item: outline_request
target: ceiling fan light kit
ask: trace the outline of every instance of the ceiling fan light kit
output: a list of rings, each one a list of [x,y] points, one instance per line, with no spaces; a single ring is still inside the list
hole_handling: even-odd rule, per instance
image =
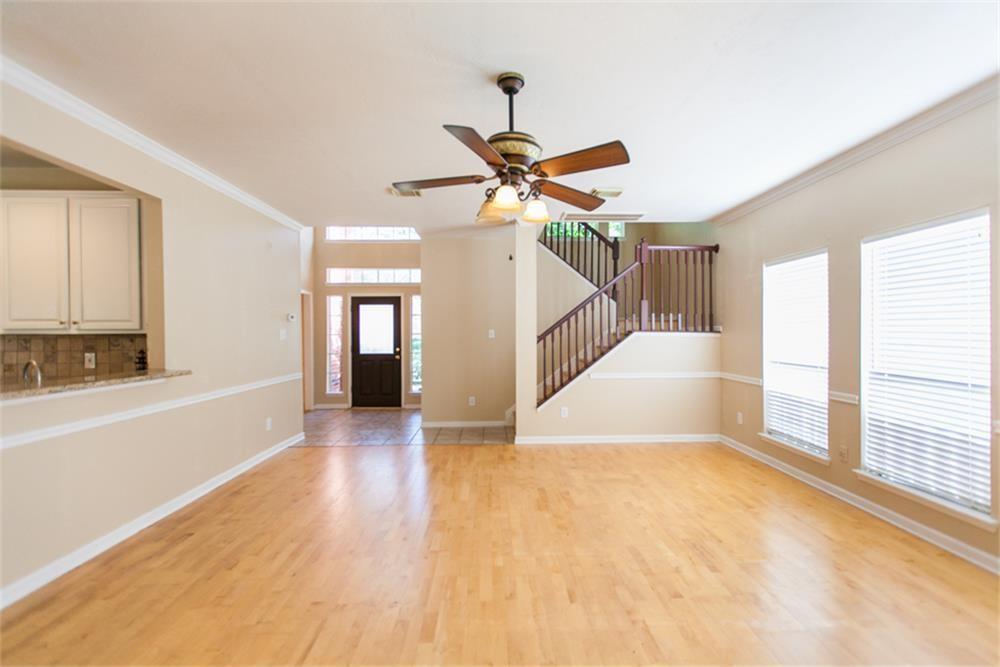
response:
[[[442,126],[482,159],[495,172],[492,177],[476,175],[396,182],[392,187],[401,194],[417,192],[423,189],[466,184],[478,184],[497,178],[501,184],[496,188],[487,188],[485,201],[476,219],[476,224],[496,224],[498,213],[521,212],[521,202],[528,201],[523,221],[535,223],[549,222],[549,215],[545,203],[537,198],[541,195],[555,199],[587,211],[593,211],[605,202],[603,198],[548,180],[552,177],[625,164],[630,161],[628,153],[621,141],[615,141],[555,157],[542,160],[542,146],[531,134],[514,130],[514,96],[524,87],[524,76],[515,72],[505,72],[497,77],[497,85],[508,98],[508,130],[496,133],[485,139],[471,127],[448,125]]]

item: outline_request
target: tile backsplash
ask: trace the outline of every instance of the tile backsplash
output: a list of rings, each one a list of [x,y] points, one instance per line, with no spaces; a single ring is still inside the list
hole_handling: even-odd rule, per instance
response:
[[[147,349],[145,334],[97,334],[93,335],[79,334],[2,334],[0,338],[0,356],[3,366],[3,375],[5,380],[20,378],[23,366],[33,358],[39,365],[45,378],[69,378],[87,375],[100,375],[135,370],[135,356],[138,351]],[[96,353],[96,369],[84,369],[84,352]]]

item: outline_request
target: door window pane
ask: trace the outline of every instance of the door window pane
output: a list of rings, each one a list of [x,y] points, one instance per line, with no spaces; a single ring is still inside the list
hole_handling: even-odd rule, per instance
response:
[[[411,302],[411,393],[422,393],[422,337],[421,332],[422,326],[421,299],[421,295],[413,295]]]
[[[394,354],[394,307],[389,304],[360,304],[359,309],[359,348],[361,354]]]
[[[338,394],[342,392],[341,366],[342,352],[342,327],[343,301],[340,295],[332,295],[327,297],[327,312],[328,316],[327,325],[327,394]]]

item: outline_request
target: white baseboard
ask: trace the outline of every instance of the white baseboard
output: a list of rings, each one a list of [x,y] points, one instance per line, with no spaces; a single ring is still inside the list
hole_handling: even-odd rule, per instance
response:
[[[422,428],[471,428],[498,427],[506,425],[504,420],[496,420],[492,421],[422,421]]]
[[[719,440],[727,446],[795,478],[800,481],[858,508],[994,574],[1000,574],[1000,558],[974,547],[865,498],[837,486],[726,436],[722,435]]]
[[[315,403],[313,406],[313,410],[346,410],[350,408],[350,406],[346,404],[333,404]]]
[[[180,509],[292,445],[304,440],[304,433],[299,433],[221,473],[179,496],[130,521],[109,533],[83,546],[0,589],[0,609],[5,608],[137,533]]]
[[[515,436],[515,444],[520,445],[543,444],[631,444],[666,443],[718,442],[721,436],[717,434],[637,434],[633,435],[574,435],[522,436]]]

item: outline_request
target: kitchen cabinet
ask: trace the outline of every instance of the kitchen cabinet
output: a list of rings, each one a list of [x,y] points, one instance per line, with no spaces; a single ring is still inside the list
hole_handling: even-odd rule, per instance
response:
[[[140,229],[138,201],[134,198],[83,193],[5,193],[0,194],[2,199],[0,229],[0,319],[4,331],[60,331],[68,333],[98,331],[133,331],[141,329]]]

